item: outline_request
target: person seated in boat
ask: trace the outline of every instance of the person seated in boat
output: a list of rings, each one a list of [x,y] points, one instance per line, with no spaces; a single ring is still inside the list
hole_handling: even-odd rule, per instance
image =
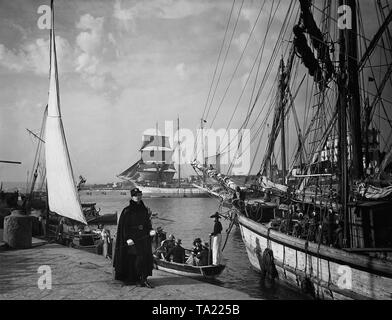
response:
[[[206,242],[205,241],[202,245],[202,250],[197,254],[196,259],[197,257],[196,264],[199,266],[205,266],[209,264],[209,254],[210,256],[209,244]]]
[[[189,257],[186,262],[188,264],[192,265],[196,265],[196,256],[201,252],[202,248],[202,241],[200,238],[196,238],[193,242],[193,247]]]
[[[169,234],[168,239],[164,240],[164,241],[166,244],[168,250],[172,249],[175,245],[175,236],[173,234]]]
[[[168,237],[168,239],[163,240],[161,243],[160,247],[157,249],[156,250],[156,256],[157,256],[162,259],[165,259],[166,257],[166,256],[171,249],[174,248],[175,244],[175,239],[174,235],[170,234]]]
[[[166,240],[166,232],[163,231],[162,227],[158,226],[156,230],[156,234],[154,236],[152,240],[152,248],[153,252],[157,250],[162,242],[162,241]]]
[[[184,264],[185,262],[185,250],[181,245],[182,242],[181,239],[176,239],[175,242],[175,246],[171,249],[168,252],[165,258],[167,261],[171,261],[171,257],[173,262],[178,263]]]

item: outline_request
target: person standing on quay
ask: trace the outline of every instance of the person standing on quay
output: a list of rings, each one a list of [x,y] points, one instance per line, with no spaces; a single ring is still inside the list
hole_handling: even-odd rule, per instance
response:
[[[221,261],[221,247],[222,237],[221,232],[223,228],[221,222],[219,221],[220,217],[218,212],[215,213],[215,214],[211,216],[211,218],[215,218],[214,228],[212,233],[210,235],[212,242],[212,264],[215,265],[219,265]]]
[[[155,232],[152,228],[150,217],[148,213],[148,209],[144,204],[142,200],[142,192],[137,188],[131,189],[131,198],[129,206],[123,209],[118,224],[114,258],[113,263],[115,274],[115,279],[123,281],[127,284],[136,284],[143,287],[153,288],[151,284],[147,281],[147,276],[152,276],[153,262],[151,243],[151,237]]]

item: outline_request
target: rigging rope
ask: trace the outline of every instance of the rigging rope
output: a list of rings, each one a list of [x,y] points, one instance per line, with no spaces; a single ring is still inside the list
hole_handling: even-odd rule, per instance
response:
[[[228,47],[227,48],[223,62],[214,91],[210,103],[209,107],[206,114],[205,118],[207,118],[214,99],[217,89],[220,80],[226,63],[228,54],[229,53],[232,42],[235,32],[236,31],[239,19],[242,9],[244,2],[244,0],[242,0],[240,8],[238,12],[236,20],[231,36]]]

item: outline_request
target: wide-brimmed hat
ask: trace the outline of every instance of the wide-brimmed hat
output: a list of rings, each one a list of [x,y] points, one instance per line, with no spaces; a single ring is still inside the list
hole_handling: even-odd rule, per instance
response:
[[[210,218],[220,218],[220,216],[218,212],[216,212],[216,213],[210,216]]]
[[[138,188],[133,188],[131,191],[131,196],[135,196],[139,194],[142,194],[142,191]]]

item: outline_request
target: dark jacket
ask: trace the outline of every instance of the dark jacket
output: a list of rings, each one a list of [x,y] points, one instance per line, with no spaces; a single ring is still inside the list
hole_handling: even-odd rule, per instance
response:
[[[220,221],[215,221],[214,226],[213,233],[210,235],[215,236],[219,234],[220,234],[223,228],[222,229],[222,225]]]
[[[115,271],[115,279],[120,280],[124,280],[135,281],[140,279],[140,277],[145,277],[152,275],[153,263],[151,244],[150,231],[152,228],[151,221],[149,217],[147,209],[142,201],[138,204],[131,200],[129,206],[122,211],[118,224],[114,259],[113,260],[113,264]],[[127,239],[132,239],[136,243],[132,246],[127,245]]]
[[[173,256],[173,262],[180,263],[185,263],[185,249],[180,246],[181,245],[176,245],[176,246],[169,250],[165,258],[167,259],[165,260],[170,260],[170,256]]]
[[[152,246],[153,250],[154,251],[160,247],[162,241],[166,240],[166,232],[160,231],[162,232],[157,232],[154,237],[152,242]]]
[[[200,253],[196,256],[199,260],[198,265],[200,266],[204,266],[208,265],[208,261],[209,249],[205,248],[203,248]]]

